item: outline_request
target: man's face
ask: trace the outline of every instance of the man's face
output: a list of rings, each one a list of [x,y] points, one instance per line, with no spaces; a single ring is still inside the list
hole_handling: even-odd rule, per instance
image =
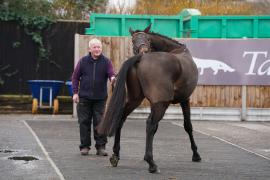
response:
[[[102,45],[99,43],[95,43],[91,45],[89,49],[89,51],[91,54],[93,58],[97,58],[102,52]]]

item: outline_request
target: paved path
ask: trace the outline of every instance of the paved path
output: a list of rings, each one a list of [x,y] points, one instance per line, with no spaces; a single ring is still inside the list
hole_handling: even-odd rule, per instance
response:
[[[25,180],[31,179],[35,180],[56,179],[76,180],[81,179],[105,180],[109,179],[122,180],[130,179],[139,180],[184,180],[188,179],[203,180],[215,179],[224,180],[240,179],[247,180],[260,179],[265,180],[270,179],[270,130],[270,123],[228,122],[195,121],[193,124],[195,130],[194,134],[202,160],[202,163],[195,163],[191,161],[192,154],[188,137],[184,130],[181,126],[182,122],[176,121],[161,121],[154,143],[154,157],[161,171],[161,174],[151,174],[147,172],[148,165],[143,160],[145,144],[145,121],[128,120],[124,125],[121,142],[121,159],[117,168],[111,167],[107,157],[97,157],[94,150],[90,151],[90,155],[82,157],[79,153],[78,148],[79,138],[77,121],[67,116],[30,116],[0,116],[0,135],[1,139],[0,144],[0,179]],[[8,158],[17,157],[26,157],[26,156],[38,158],[38,160],[29,161],[11,160]],[[113,138],[110,138],[107,148],[108,152],[111,153]]]

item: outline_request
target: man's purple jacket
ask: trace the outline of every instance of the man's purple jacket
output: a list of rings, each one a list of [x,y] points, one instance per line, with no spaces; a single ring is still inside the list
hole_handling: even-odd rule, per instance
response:
[[[98,58],[99,59],[93,59],[90,53],[89,54],[81,58],[76,66],[72,76],[72,84],[73,94],[75,94],[79,93],[79,97],[81,98],[92,99],[105,99],[107,96],[107,83],[108,79],[111,79],[111,77],[115,76],[115,75],[111,61],[108,58],[101,54]]]

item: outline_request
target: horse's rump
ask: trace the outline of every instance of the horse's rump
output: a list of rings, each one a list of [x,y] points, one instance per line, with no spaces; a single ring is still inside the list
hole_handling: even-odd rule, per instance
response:
[[[146,98],[152,103],[158,102],[173,101],[175,98],[175,92],[180,93],[182,98],[184,99],[189,96],[195,87],[197,82],[196,78],[191,79],[190,77],[194,75],[194,71],[197,70],[196,66],[192,61],[192,59],[184,59],[177,55],[165,52],[151,52],[143,55],[139,64],[138,63],[137,71],[138,77],[140,81],[143,92]],[[193,84],[191,83],[195,84],[187,91],[184,87],[188,84]],[[183,52],[181,56],[185,56]],[[178,94],[178,99],[180,97]]]

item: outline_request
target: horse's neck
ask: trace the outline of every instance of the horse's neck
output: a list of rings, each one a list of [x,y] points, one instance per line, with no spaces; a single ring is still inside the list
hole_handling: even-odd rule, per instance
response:
[[[174,49],[171,51],[169,51],[170,53],[179,54],[187,50],[186,47],[182,46],[182,47],[175,49]]]
[[[157,43],[155,44],[153,44],[154,50],[157,51],[171,52],[177,50],[177,52],[182,51],[184,51],[185,47],[184,45],[178,44],[179,43],[164,38],[163,40],[163,37],[159,37],[159,40],[155,42]]]
[[[155,48],[154,51],[159,51],[168,52],[177,53],[181,53],[185,51],[186,49],[187,48],[183,45],[179,45],[175,46],[175,45],[172,46],[168,45],[164,45],[164,47],[162,48]]]

